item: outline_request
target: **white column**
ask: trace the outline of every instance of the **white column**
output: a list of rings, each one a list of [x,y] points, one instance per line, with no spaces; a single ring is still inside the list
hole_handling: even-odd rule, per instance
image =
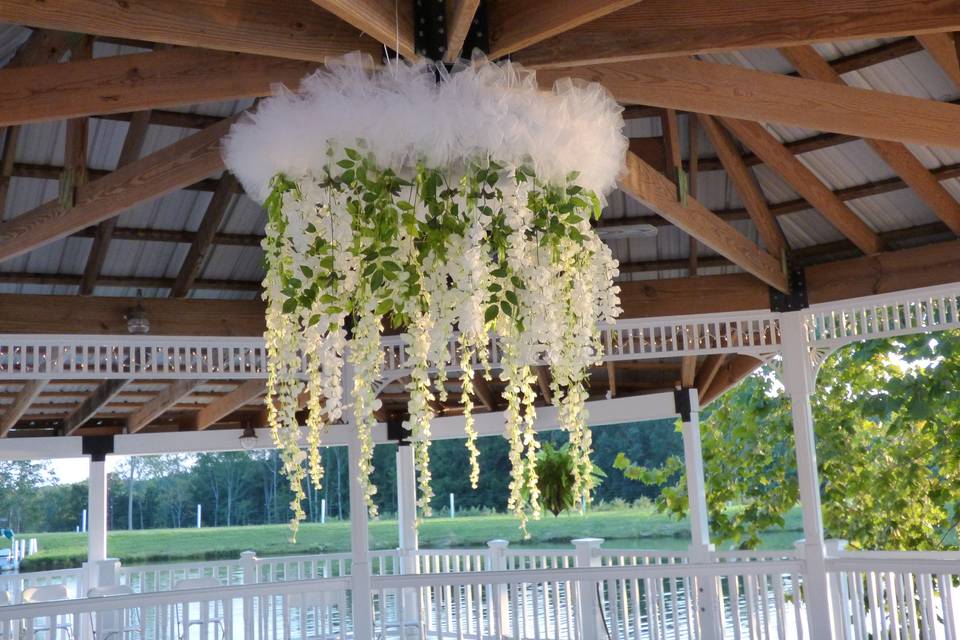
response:
[[[502,584],[489,585],[488,597],[491,609],[488,620],[489,624],[488,630],[490,634],[499,638],[509,637],[512,633],[509,616],[510,604],[506,585]],[[509,545],[509,541],[502,539],[495,539],[487,542],[488,550],[488,571],[501,572],[507,571],[506,551]],[[478,635],[483,636],[482,632]]]
[[[371,640],[373,636],[371,597],[371,569],[369,559],[369,527],[367,506],[360,483],[360,441],[354,436],[348,447],[349,461],[349,492],[351,535],[352,583],[352,609],[355,640]]]
[[[699,420],[699,397],[696,389],[688,389],[691,410],[689,420],[682,421],[682,430],[688,499],[688,514],[691,532],[691,543],[689,549],[689,560],[694,563],[708,563],[714,560],[713,553],[715,549],[710,540],[709,522],[706,499],[704,471]],[[698,610],[701,632],[700,637],[704,640],[719,640],[722,636],[722,626],[720,614],[720,590],[717,577],[698,577],[696,581]]]
[[[599,581],[595,580],[578,580],[578,603],[582,640],[599,640],[606,637],[600,600],[598,594]],[[601,565],[599,550],[604,540],[600,538],[582,538],[571,541],[575,548],[575,567],[595,567]]]
[[[100,586],[101,582],[97,575],[100,564],[107,559],[107,473],[105,460],[95,461],[91,459],[89,466],[88,495],[88,554],[87,563],[88,567],[87,586]]]
[[[826,570],[823,521],[821,507],[812,409],[810,399],[814,386],[814,371],[809,355],[803,312],[788,312],[781,315],[780,323],[783,375],[783,382],[791,404],[799,488],[805,541],[803,548],[805,567],[805,594],[811,638],[832,638],[830,603]]]
[[[417,559],[418,539],[416,523],[417,513],[416,476],[414,450],[412,444],[406,442],[398,444],[396,456],[396,480],[398,515],[400,566],[401,574],[410,575],[418,573],[418,563]],[[403,618],[400,623],[410,623],[420,619],[418,590],[409,588],[403,591]]]

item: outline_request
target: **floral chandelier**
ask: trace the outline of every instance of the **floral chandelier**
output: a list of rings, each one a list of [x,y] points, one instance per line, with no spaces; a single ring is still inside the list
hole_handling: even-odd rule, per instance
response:
[[[505,386],[505,435],[510,444],[511,478],[508,506],[521,521],[541,515],[536,473],[534,366],[541,362],[551,367],[551,395],[574,456],[574,494],[590,492],[590,431],[585,427],[588,369],[601,359],[600,323],[612,323],[620,312],[617,263],[591,226],[620,171],[626,148],[621,109],[600,86],[558,82],[551,93],[539,90],[534,74],[509,63],[493,64],[480,57],[449,72],[435,64],[394,62],[374,72],[369,60],[353,54],[304,79],[298,94],[284,90],[260,103],[255,113],[234,125],[224,147],[226,163],[250,195],[264,202],[268,215],[265,241],[269,420],[293,494],[292,532],[305,516],[301,506],[307,474],[318,489],[322,478],[320,449],[325,429],[350,411],[361,445],[360,479],[371,514],[375,515],[371,432],[380,403],[375,393],[383,358],[380,340],[385,324],[403,329],[409,361],[407,426],[415,449],[421,513],[428,514],[431,496],[429,462],[430,429],[435,403],[447,401],[448,368],[458,372],[473,487],[480,476],[473,418],[474,366],[489,380],[495,373]],[[306,452],[296,414],[305,392],[308,402]],[[353,371],[348,406],[343,386],[345,362]],[[490,348],[497,344],[500,370],[490,371]],[[298,375],[305,361],[309,377]]]

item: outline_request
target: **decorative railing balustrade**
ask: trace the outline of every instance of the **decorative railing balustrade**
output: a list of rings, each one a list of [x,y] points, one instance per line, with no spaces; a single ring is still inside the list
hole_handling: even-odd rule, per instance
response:
[[[827,561],[831,592],[835,634],[840,640],[864,640],[891,639],[956,640],[960,635],[960,552],[841,552]]]
[[[190,638],[248,638],[253,639],[342,638],[351,634],[352,608],[363,602],[372,607],[375,638],[412,637],[464,639],[503,638],[542,640],[602,640],[606,638],[701,640],[701,624],[722,624],[729,638],[803,638],[800,560],[691,564],[678,555],[635,553],[599,554],[617,560],[597,567],[563,566],[577,561],[567,551],[511,550],[508,570],[472,569],[478,566],[493,566],[509,556],[502,550],[462,550],[418,553],[422,568],[439,565],[441,571],[408,575],[383,571],[373,577],[371,591],[363,597],[353,593],[350,576],[321,577],[316,567],[338,567],[339,558],[327,558],[322,564],[304,565],[299,558],[256,559],[251,556],[227,563],[199,563],[194,572],[185,573],[179,564],[166,575],[157,568],[134,568],[121,570],[124,580],[153,585],[151,576],[217,577],[220,586],[188,589],[148,590],[142,593],[0,607],[0,637],[32,638],[37,630],[59,626],[80,636],[95,627],[103,638],[112,629],[126,628],[133,636],[161,640],[180,638],[186,628]],[[244,583],[244,562],[257,566],[301,566],[319,574],[312,578]],[[708,609],[703,598],[719,593],[717,607]],[[714,622],[704,619],[703,610],[716,611]],[[402,557],[391,551],[383,557]]]

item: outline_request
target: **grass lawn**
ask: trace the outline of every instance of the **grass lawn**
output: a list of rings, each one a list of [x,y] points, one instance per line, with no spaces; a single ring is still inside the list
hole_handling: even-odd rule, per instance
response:
[[[420,544],[422,548],[483,547],[489,539],[504,538],[515,544],[548,547],[568,547],[571,539],[588,536],[605,538],[609,548],[684,549],[689,539],[688,525],[646,508],[625,508],[616,510],[593,511],[585,515],[546,516],[541,520],[530,524],[531,539],[522,542],[516,519],[507,515],[464,516],[453,519],[439,517],[425,520],[420,527]],[[350,522],[329,522],[323,525],[303,524],[296,544],[290,544],[286,525],[269,525],[196,529],[163,529],[136,531],[109,532],[108,553],[126,564],[138,564],[208,559],[237,558],[243,550],[253,550],[262,556],[348,551],[350,547]],[[37,537],[40,552],[22,563],[22,570],[29,571],[80,566],[86,556],[86,534],[66,533],[21,534],[21,537]],[[791,548],[794,540],[801,537],[799,511],[795,509],[788,517],[784,531],[772,531],[765,539],[766,548]],[[376,549],[393,548],[398,544],[396,520],[381,519],[370,523],[371,546]]]

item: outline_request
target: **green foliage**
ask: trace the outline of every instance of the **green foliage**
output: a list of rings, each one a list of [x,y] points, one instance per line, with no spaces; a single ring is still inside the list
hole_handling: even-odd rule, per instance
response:
[[[537,477],[537,485],[542,505],[556,516],[565,511],[576,511],[581,497],[575,494],[575,469],[576,461],[569,451],[569,442],[557,447],[546,441],[538,452],[535,466]],[[594,487],[599,486],[606,474],[598,467],[591,463],[588,472],[592,477]]]
[[[848,345],[826,361],[820,372],[813,405],[824,520],[828,536],[847,539],[855,549],[940,549],[957,547],[955,529],[960,518],[956,489],[960,482],[960,348],[960,332],[946,332],[933,337],[919,335]],[[790,405],[772,370],[765,368],[719,399],[701,425],[708,505],[714,539],[733,541],[743,549],[757,546],[762,530],[782,525],[785,513],[797,504],[798,494]],[[617,465],[632,479],[664,487],[657,504],[661,510],[680,518],[686,511],[685,477],[678,459],[656,469],[633,464],[623,455]]]

